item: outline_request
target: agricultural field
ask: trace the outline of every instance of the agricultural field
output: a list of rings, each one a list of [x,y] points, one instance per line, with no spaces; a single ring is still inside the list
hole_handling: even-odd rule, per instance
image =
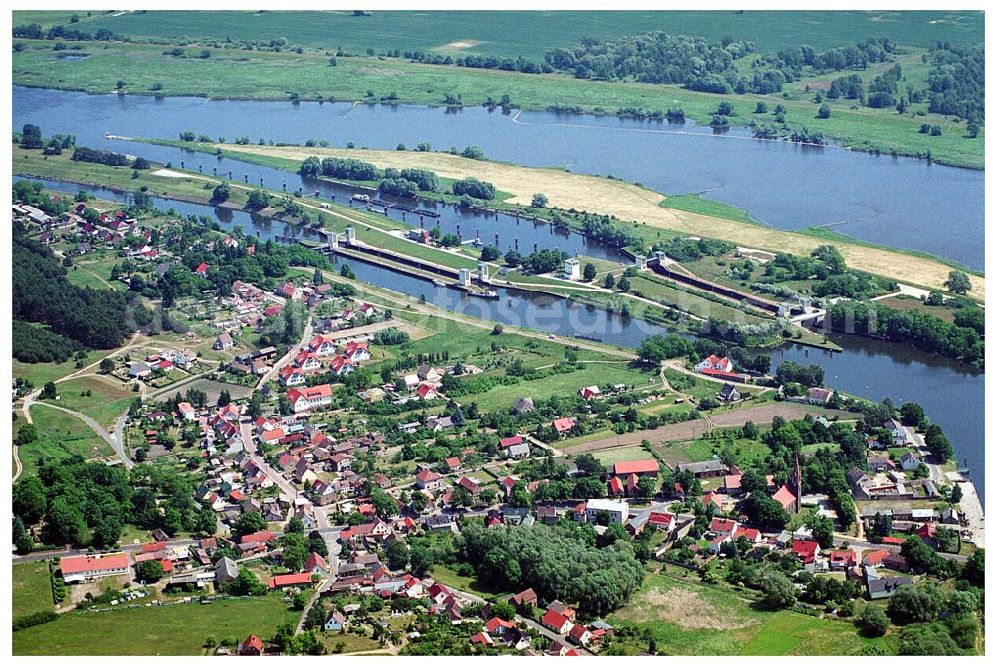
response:
[[[556,374],[533,381],[523,381],[517,384],[497,386],[484,393],[476,394],[473,398],[482,408],[492,410],[508,407],[521,397],[530,396],[537,402],[553,396],[565,396],[573,394],[585,386],[623,383],[628,385],[645,386],[648,382],[648,375],[639,370],[629,368],[623,361],[621,364],[590,364],[585,366],[583,370]]]
[[[210,637],[218,641],[226,639],[241,641],[251,633],[266,637],[272,636],[281,623],[297,621],[298,616],[282,599],[281,594],[269,594],[263,597],[215,601],[209,604],[176,604],[152,607],[118,608],[104,612],[72,612],[61,616],[55,622],[22,630],[14,634],[14,653],[24,655],[141,655],[153,653],[171,655],[207,655],[203,642]]]
[[[860,636],[853,624],[786,611],[766,611],[756,603],[722,587],[680,580],[669,574],[650,574],[627,605],[613,616],[614,620],[633,623],[641,629],[651,629],[659,653],[678,655],[841,655],[858,654],[870,647],[877,648],[885,646],[886,639],[867,639]],[[627,653],[636,654],[645,649],[646,645],[623,643]]]
[[[38,439],[31,443],[18,449],[18,455],[24,467],[24,475],[36,474],[40,460],[63,460],[73,455],[79,455],[85,458],[101,457],[114,454],[109,445],[79,418],[45,405],[35,404],[30,411],[38,434]]]
[[[350,11],[297,12],[268,11],[240,12],[172,12],[77,12],[78,27],[92,32],[104,28],[135,38],[183,40],[227,39],[257,41],[284,38],[292,45],[325,50],[338,49],[361,54],[370,48],[379,53],[391,48],[430,51],[454,55],[465,53],[529,58],[540,62],[548,49],[574,46],[585,36],[607,38],[655,30],[719,40],[727,35],[754,41],[760,52],[776,51],[789,45],[789,35],[808,35],[808,43],[818,49],[841,46],[870,37],[888,36],[901,44],[926,47],[943,38],[956,43],[974,43],[981,39],[984,18],[974,12],[939,11],[918,12],[858,11],[825,12],[719,11],[624,12],[604,11],[580,13],[558,11],[485,13],[473,11],[423,12],[375,11],[359,17]],[[12,25],[36,22],[47,26],[69,23],[74,12],[62,11],[15,11]]]
[[[27,379],[38,389],[47,382],[59,379],[76,371],[76,361],[70,360],[59,363],[27,363],[12,359],[12,376]],[[98,362],[107,355],[107,350],[93,350],[86,353],[82,363],[84,367]]]
[[[769,402],[765,404],[749,404],[745,407],[731,410],[724,410],[712,414],[712,422],[719,427],[736,427],[741,426],[748,421],[761,425],[769,425],[775,416],[780,416],[788,420],[801,419],[808,415],[815,417],[823,416],[830,420],[857,420],[858,415],[848,411],[828,409],[820,406],[782,401],[780,402]]]

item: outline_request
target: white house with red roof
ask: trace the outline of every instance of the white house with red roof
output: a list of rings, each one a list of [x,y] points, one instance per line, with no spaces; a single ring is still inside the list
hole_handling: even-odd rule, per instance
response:
[[[322,362],[318,355],[307,350],[303,349],[295,356],[295,364],[299,366],[303,371],[314,371],[322,368]]]
[[[707,370],[721,372],[729,373],[733,371],[733,364],[726,356],[720,357],[714,355],[710,355],[704,359],[695,366],[695,370],[699,372],[703,372]]]
[[[209,269],[209,264],[202,262],[194,269],[194,273],[202,277],[206,277]]]
[[[586,400],[590,400],[601,396],[601,391],[599,387],[595,385],[584,387],[579,390],[579,395]]]
[[[319,356],[328,356],[337,353],[337,344],[326,336],[317,334],[312,337],[308,343],[309,350]]]
[[[565,635],[569,633],[572,628],[574,623],[564,615],[554,610],[550,609],[541,617],[541,624],[547,628],[561,635]]]
[[[805,564],[809,564],[813,563],[820,550],[819,544],[815,541],[803,539],[794,539],[792,542],[792,550],[800,559]]]
[[[415,477],[417,487],[421,489],[430,490],[438,488],[441,483],[441,475],[429,469],[425,469],[416,473]]]
[[[288,391],[287,396],[293,408],[296,413],[308,411],[328,406],[332,403],[332,387],[328,384],[318,385],[318,386],[302,388],[293,388]]]
[[[367,342],[356,340],[352,340],[346,343],[344,351],[344,356],[351,360],[352,362],[357,363],[371,358]]]
[[[64,581],[70,583],[87,581],[110,576],[129,575],[131,572],[129,554],[125,552],[98,554],[63,557],[60,561],[60,567]]]
[[[302,369],[293,365],[287,365],[278,370],[278,376],[280,383],[285,386],[298,386],[306,383],[306,378]]]
[[[737,521],[730,519],[715,517],[717,518],[713,518],[709,526],[709,531],[714,534],[719,535],[727,535],[731,537],[734,535],[739,525]]]
[[[330,370],[337,376],[342,376],[354,371],[355,367],[351,360],[344,356],[337,356],[330,362]]]

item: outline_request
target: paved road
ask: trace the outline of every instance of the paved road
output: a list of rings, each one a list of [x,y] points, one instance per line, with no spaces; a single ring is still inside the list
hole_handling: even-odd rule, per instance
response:
[[[252,426],[252,420],[248,417],[242,417],[240,424],[240,429],[246,451],[254,462],[279,488],[283,492],[294,501],[299,494],[298,489],[294,486],[279,472],[272,467],[258,452],[257,445]]]
[[[283,357],[274,363],[271,369],[261,377],[254,390],[259,390],[269,382],[274,380],[277,376],[278,371],[291,360],[313,335],[313,329],[311,317],[305,323],[302,336],[300,341],[297,345],[293,345]]]
[[[22,556],[14,555],[13,560],[15,563],[20,562],[28,562],[46,560],[56,557],[65,557],[75,555],[83,555],[88,553],[88,549],[76,549],[68,547],[60,550],[37,552]],[[199,540],[185,539],[171,539],[166,542],[168,547],[185,546],[190,546],[199,543]],[[125,544],[115,550],[133,553],[141,550],[141,544],[133,544]]]

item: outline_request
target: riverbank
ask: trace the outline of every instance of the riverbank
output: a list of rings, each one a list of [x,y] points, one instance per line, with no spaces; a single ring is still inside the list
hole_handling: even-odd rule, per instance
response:
[[[808,234],[780,230],[749,222],[730,220],[662,206],[664,195],[639,186],[612,179],[573,173],[558,169],[520,166],[431,152],[286,146],[211,144],[211,149],[219,149],[237,158],[241,155],[272,160],[268,165],[292,171],[309,156],[352,157],[381,167],[430,169],[447,178],[459,179],[470,176],[491,182],[499,189],[514,194],[506,203],[529,205],[533,194],[540,191],[547,195],[551,206],[613,216],[621,221],[632,222],[632,229],[644,236],[659,230],[725,240],[741,246],[769,251],[806,255],[824,243],[837,246],[849,267],[928,289],[941,289],[953,265],[916,253],[903,252],[834,238],[821,238]],[[973,274],[969,296],[981,301],[985,299],[985,278]]]
[[[302,102],[340,102],[445,105],[448,100],[460,106],[481,106],[506,95],[518,109],[541,111],[557,108],[577,108],[588,114],[615,115],[623,108],[654,109],[682,106],[687,117],[707,125],[723,99],[735,107],[729,123],[742,127],[754,120],[757,101],[785,106],[787,125],[822,131],[827,140],[855,150],[896,155],[924,157],[943,164],[983,170],[985,162],[985,142],[982,134],[973,140],[965,136],[964,126],[939,115],[898,114],[892,109],[873,109],[854,106],[850,100],[829,101],[834,113],[829,119],[817,120],[815,102],[801,90],[784,95],[720,95],[699,92],[672,85],[584,80],[558,74],[533,74],[417,63],[398,58],[370,57],[340,57],[332,67],[328,52],[268,52],[206,46],[207,57],[179,57],[164,53],[162,45],[107,42],[78,59],[55,58],[52,41],[18,40],[25,47],[13,54],[13,84],[26,86],[98,93],[116,92],[119,80],[127,82],[121,92],[129,94]],[[941,125],[942,135],[934,137],[920,133],[920,126],[930,121]]]

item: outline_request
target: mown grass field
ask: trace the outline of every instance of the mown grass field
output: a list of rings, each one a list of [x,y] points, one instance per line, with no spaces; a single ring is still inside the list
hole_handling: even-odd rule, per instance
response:
[[[292,611],[283,601],[279,593],[245,600],[216,601],[210,604],[183,604],[131,609],[117,609],[101,613],[73,612],[63,615],[53,623],[32,627],[15,633],[13,639],[13,654],[21,655],[205,655],[203,643],[209,636],[218,641],[229,638],[242,642],[251,632],[267,640],[272,636],[279,625],[286,622],[295,622],[299,614]]]
[[[111,455],[113,451],[102,438],[95,433],[81,420],[73,416],[44,405],[34,405],[30,411],[39,438],[27,446],[19,447],[19,457],[24,467],[23,475],[37,474],[38,464],[42,459],[56,461],[63,460],[73,455],[78,455],[88,458]]]
[[[681,106],[688,117],[706,125],[722,99],[732,102],[735,111],[730,123],[749,124],[758,100],[785,106],[788,125],[822,131],[826,138],[859,149],[910,155],[930,155],[939,162],[980,168],[984,166],[985,133],[974,139],[965,138],[965,123],[954,123],[949,118],[932,114],[920,117],[915,112],[927,110],[925,104],[911,106],[911,114],[897,114],[894,109],[852,108],[851,100],[830,102],[834,114],[827,120],[816,119],[818,106],[808,94],[768,95],[718,95],[688,90],[674,85],[583,80],[560,74],[533,74],[421,64],[395,58],[359,57],[339,58],[333,67],[326,52],[246,51],[236,48],[208,48],[209,58],[199,57],[202,47],[192,48],[186,57],[164,55],[164,46],[114,42],[106,48],[84,47],[88,56],[80,60],[55,59],[50,41],[23,40],[24,49],[13,54],[13,83],[19,85],[111,94],[119,80],[125,80],[130,94],[274,100],[290,100],[293,94],[303,101],[324,100],[372,102],[391,97],[398,103],[442,105],[447,95],[460,96],[463,104],[477,106],[507,94],[514,105],[527,110],[544,110],[554,105],[575,106],[589,112],[614,114],[620,107],[662,109]],[[936,138],[918,132],[922,123],[940,124],[944,133]]]
[[[721,586],[714,587],[685,581],[659,574],[650,574],[626,606],[613,616],[613,620],[635,622],[640,628],[652,630],[658,652],[673,655],[855,655],[869,646],[883,646],[885,639],[863,639],[852,624],[804,615],[791,611],[769,611],[760,609],[752,602]],[[645,645],[625,643],[626,650],[634,654],[645,649]]]
[[[76,371],[74,359],[59,363],[28,363],[12,359],[12,376],[29,379],[35,387],[39,388],[47,382],[55,380],[70,374]],[[83,361],[84,367],[98,361],[106,355],[107,351],[89,351]]]
[[[65,408],[85,414],[93,418],[105,428],[110,428],[114,422],[135,396],[132,392],[117,379],[100,376],[86,376],[59,383],[57,387],[61,397],[57,404]],[[80,395],[89,390],[91,395]]]
[[[474,11],[373,11],[370,16],[357,17],[350,11],[298,12],[173,11],[133,12],[78,12],[79,28],[91,31],[105,28],[131,37],[165,39],[198,39],[269,40],[284,37],[293,45],[321,49],[342,49],[360,53],[371,47],[378,53],[391,48],[458,54],[465,53],[522,56],[539,61],[550,48],[575,46],[583,36],[606,38],[655,30],[719,40],[726,35],[754,41],[760,52],[774,51],[787,46],[794,35],[818,49],[842,46],[870,37],[888,36],[901,44],[926,46],[941,38],[957,43],[981,42],[984,20],[980,13],[941,10],[921,12],[799,11],[617,11],[478,12]],[[19,11],[14,13],[13,26],[36,21],[45,26],[70,23],[71,11]]]
[[[54,609],[48,565],[45,561],[12,564],[12,616],[15,618],[41,611]]]
[[[544,378],[532,381],[523,381],[514,385],[503,385],[497,386],[484,393],[476,394],[467,398],[476,401],[482,409],[494,410],[508,408],[521,397],[531,396],[537,403],[552,396],[567,396],[575,393],[585,386],[622,383],[630,385],[645,386],[648,381],[648,375],[638,370],[634,370],[623,364],[589,364],[584,369],[568,373],[555,374]]]

